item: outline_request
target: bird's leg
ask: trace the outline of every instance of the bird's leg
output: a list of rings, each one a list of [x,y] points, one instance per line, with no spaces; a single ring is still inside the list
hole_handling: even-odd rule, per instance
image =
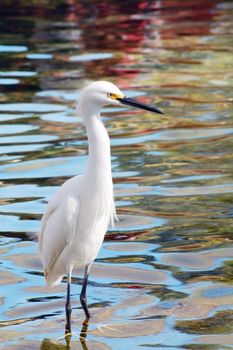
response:
[[[88,279],[89,274],[90,270],[90,265],[87,265],[85,268],[84,278],[82,287],[80,296],[80,300],[81,304],[86,316],[86,319],[89,319],[90,317],[90,315],[86,301],[86,291]]]
[[[65,334],[71,333],[71,312],[72,312],[70,300],[70,296],[71,280],[71,271],[68,272],[67,281],[67,296],[65,308],[66,314],[66,323]]]

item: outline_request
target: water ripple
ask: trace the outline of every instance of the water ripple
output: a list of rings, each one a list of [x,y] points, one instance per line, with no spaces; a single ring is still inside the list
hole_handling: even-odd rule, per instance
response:
[[[0,104],[0,111],[7,112],[15,112],[26,113],[31,112],[36,113],[40,113],[57,112],[65,110],[66,107],[61,105],[50,104],[28,103],[12,103],[6,104],[2,103],[4,104]]]
[[[130,6],[122,2],[92,1],[86,2],[70,1],[32,2],[2,0],[1,4],[0,87],[0,204],[0,244],[1,262],[0,283],[1,287],[0,304],[1,349],[17,350],[26,349],[44,350],[68,348],[63,338],[65,318],[64,307],[66,291],[65,282],[51,289],[45,285],[35,235],[39,229],[41,216],[50,197],[63,182],[72,176],[83,172],[87,158],[87,143],[85,131],[73,107],[82,86],[93,80],[109,80],[118,85],[126,96],[137,98],[143,103],[155,104],[164,111],[165,115],[157,115],[125,107],[108,106],[103,112],[103,120],[110,135],[115,202],[119,221],[108,230],[103,246],[91,271],[88,288],[88,301],[92,315],[87,332],[87,340],[76,337],[82,328],[83,314],[77,296],[81,287],[83,271],[75,270],[72,287],[73,321],[74,334],[69,348],[104,350],[163,348],[209,349],[214,350],[230,349],[232,342],[232,195],[233,189],[232,166],[233,115],[232,94],[232,55],[233,7],[231,2],[192,0],[137,2]]]

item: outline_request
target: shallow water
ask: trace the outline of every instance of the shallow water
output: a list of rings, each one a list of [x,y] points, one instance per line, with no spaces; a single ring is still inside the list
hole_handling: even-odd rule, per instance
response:
[[[94,1],[85,2],[67,1],[37,2],[3,0],[1,4],[0,85],[0,203],[0,250],[1,254],[0,289],[0,349],[14,350],[29,349],[69,349],[63,338],[65,319],[64,309],[65,295],[65,282],[52,289],[45,286],[36,243],[28,239],[27,233],[36,232],[48,199],[63,181],[83,171],[87,155],[86,136],[78,118],[74,116],[73,105],[83,84],[96,79],[110,80],[118,85],[127,95],[156,105],[165,112],[164,117],[126,108],[106,108],[103,115],[112,142],[112,164],[116,205],[120,221],[114,229],[109,229],[104,244],[92,269],[88,291],[88,300],[92,316],[88,329],[83,328],[81,342],[79,338],[84,317],[78,301],[82,279],[79,270],[74,276],[72,289],[73,319],[73,335],[69,348],[89,350],[150,349],[231,349],[233,342],[232,230],[233,186],[232,169],[233,149],[232,96],[233,80],[232,65],[233,4],[229,1],[130,1],[126,2]]]

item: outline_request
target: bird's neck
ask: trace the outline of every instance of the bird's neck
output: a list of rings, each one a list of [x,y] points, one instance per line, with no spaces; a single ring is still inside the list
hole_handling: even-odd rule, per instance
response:
[[[110,142],[108,134],[100,117],[101,116],[93,116],[87,119],[85,123],[88,139],[89,148],[88,149],[88,159],[86,171],[90,176],[94,177],[111,176],[111,161],[110,146]]]

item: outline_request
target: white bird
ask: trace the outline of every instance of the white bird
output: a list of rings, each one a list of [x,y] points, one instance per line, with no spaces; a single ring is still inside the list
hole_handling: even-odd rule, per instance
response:
[[[92,83],[82,90],[77,107],[78,113],[82,115],[88,138],[88,158],[84,174],[80,176],[74,176],[63,184],[57,191],[50,200],[41,221],[41,227],[39,235],[39,247],[46,283],[51,286],[59,284],[64,276],[67,275],[66,326],[66,333],[71,332],[71,316],[70,293],[72,271],[74,267],[83,267],[85,271],[80,300],[87,320],[90,316],[86,301],[86,289],[90,268],[100,249],[109,223],[113,224],[116,217],[113,195],[113,186],[111,168],[110,140],[100,116],[101,109],[108,105],[119,105],[124,104],[150,111],[163,114],[160,110],[128,98],[112,83],[103,81],[98,81]]]

